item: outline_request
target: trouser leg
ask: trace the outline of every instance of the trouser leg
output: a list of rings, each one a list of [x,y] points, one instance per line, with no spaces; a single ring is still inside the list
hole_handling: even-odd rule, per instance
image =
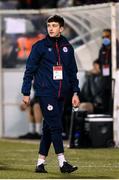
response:
[[[61,121],[63,109],[63,100],[52,97],[40,97],[39,100],[40,100],[40,104],[44,118],[43,124],[44,122],[43,129],[43,137],[42,137],[40,146],[39,153],[43,155],[47,155],[48,153],[51,142],[52,142],[55,150],[56,155],[57,154],[62,153],[64,152],[62,136],[62,123]]]
[[[41,154],[45,156],[49,155],[48,154],[51,143],[51,134],[49,129],[47,125],[43,119],[43,133],[40,144],[39,150],[39,154]]]

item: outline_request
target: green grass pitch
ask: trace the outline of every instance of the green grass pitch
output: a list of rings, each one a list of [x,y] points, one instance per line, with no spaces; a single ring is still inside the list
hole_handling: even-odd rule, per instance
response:
[[[52,145],[46,163],[48,164],[44,167],[47,169],[48,173],[46,174],[39,174],[34,172],[35,167],[37,160],[38,154],[39,142],[37,141],[24,141],[16,140],[0,139],[0,179],[119,179],[119,150],[118,148],[92,149],[70,149],[66,147],[65,148],[65,155],[69,162],[73,164],[74,165],[78,166],[78,170],[70,174],[61,174],[59,170],[58,164],[57,157],[54,152],[53,146]]]

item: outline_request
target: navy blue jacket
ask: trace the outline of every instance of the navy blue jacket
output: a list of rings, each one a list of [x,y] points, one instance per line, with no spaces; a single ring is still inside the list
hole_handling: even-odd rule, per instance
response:
[[[22,89],[22,93],[27,96],[28,95],[30,95],[32,80],[34,80],[34,85],[36,96],[46,96],[63,97],[67,95],[68,91],[72,89],[73,92],[79,92],[80,91],[77,78],[76,76],[77,70],[77,68],[74,56],[74,52],[72,47],[66,39],[65,37],[61,36],[58,38],[52,38],[47,35],[45,39],[39,41],[32,46],[32,49],[30,54],[27,60],[25,73],[24,74]],[[62,65],[63,69],[63,80],[53,80],[53,66],[57,65],[59,63]],[[58,44],[58,47],[56,47],[56,40]]]

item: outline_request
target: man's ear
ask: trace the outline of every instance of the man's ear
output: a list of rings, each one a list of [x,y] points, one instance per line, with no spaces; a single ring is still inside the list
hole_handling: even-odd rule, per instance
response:
[[[61,34],[64,30],[64,27],[60,27],[60,32]]]

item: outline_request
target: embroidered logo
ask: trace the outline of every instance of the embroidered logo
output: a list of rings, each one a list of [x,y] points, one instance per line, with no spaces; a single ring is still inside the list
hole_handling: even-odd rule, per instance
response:
[[[66,52],[68,52],[68,48],[67,47],[63,47],[63,51]]]
[[[52,50],[52,48],[48,48],[48,51],[51,52]]]
[[[53,110],[53,106],[49,104],[48,104],[47,108],[50,112],[51,111]]]

